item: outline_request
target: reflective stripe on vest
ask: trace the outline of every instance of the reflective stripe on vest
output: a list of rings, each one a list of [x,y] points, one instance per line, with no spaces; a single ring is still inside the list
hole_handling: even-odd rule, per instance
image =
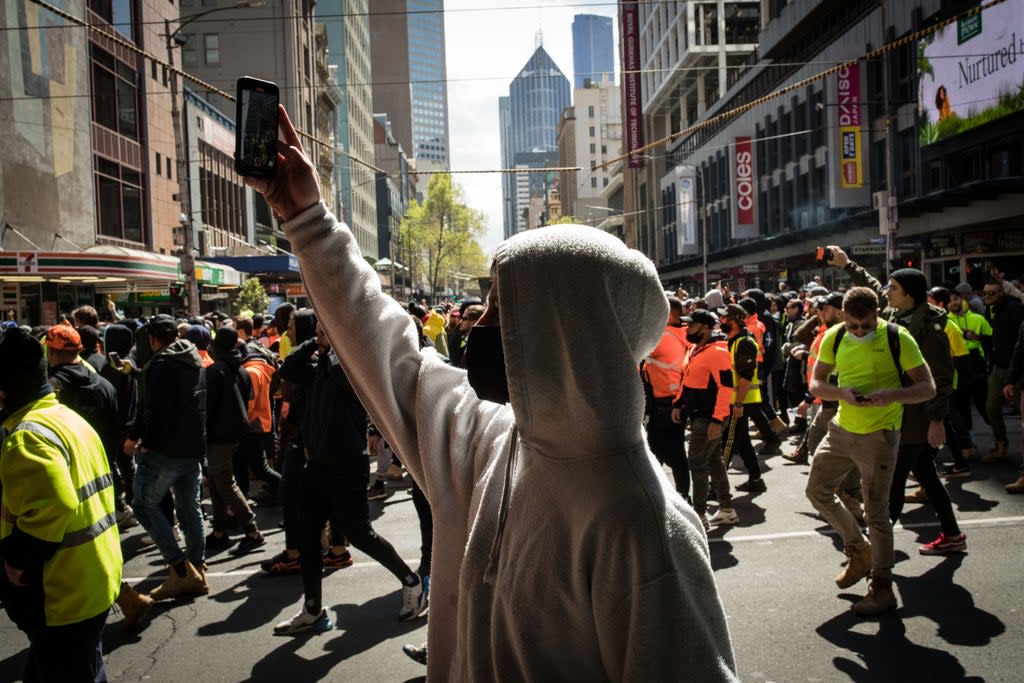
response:
[[[757,342],[753,337],[748,334],[746,335],[741,335],[729,341],[731,362],[733,379],[734,384],[732,402],[736,402],[736,389],[739,385],[740,377],[736,369],[736,350],[743,338],[749,339],[757,348]],[[759,377],[757,366],[755,365],[754,371],[744,398],[743,404],[757,404],[762,402]]]
[[[11,433],[13,434],[19,431],[26,431],[37,435],[49,442],[62,453],[67,464],[70,466],[71,462],[70,453],[59,435],[48,427],[38,423],[26,421],[18,424]]]
[[[78,497],[80,502],[84,502],[97,493],[105,489],[113,486],[114,482],[111,474],[107,473],[84,485],[78,490]]]
[[[68,548],[84,544],[91,541],[107,530],[116,525],[116,517],[114,513],[109,514],[88,527],[72,532],[66,533],[60,544],[60,548]]]

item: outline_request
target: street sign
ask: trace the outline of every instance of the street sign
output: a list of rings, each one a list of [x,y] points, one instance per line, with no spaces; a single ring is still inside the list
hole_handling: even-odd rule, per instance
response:
[[[957,20],[957,39],[958,45],[962,44],[979,35],[982,33],[982,13],[979,12],[971,16]]]
[[[867,244],[865,245],[854,245],[851,250],[852,254],[855,255],[886,254],[886,247],[883,245]]]

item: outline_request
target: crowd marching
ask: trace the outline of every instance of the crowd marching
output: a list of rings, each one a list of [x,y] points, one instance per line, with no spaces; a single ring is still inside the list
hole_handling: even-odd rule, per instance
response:
[[[401,585],[400,621],[423,616],[432,597],[429,672],[439,680],[485,680],[501,666],[525,677],[671,680],[662,673],[685,666],[697,679],[732,680],[735,667],[702,529],[740,524],[726,471],[740,467],[747,479],[734,489],[754,496],[767,490],[760,463],[775,455],[808,466],[807,502],[843,538],[847,560],[835,583],[843,589],[869,579],[867,594],[852,609],[865,617],[892,609],[893,526],[907,502],[930,502],[943,529],[921,554],[964,552],[968,546],[941,478],[969,478],[971,459],[1000,463],[1010,456],[1003,410],[1015,407],[1024,371],[1024,294],[994,269],[980,293],[966,283],[928,283],[920,270],[898,269],[883,284],[834,245],[827,260],[843,286],[832,292],[817,281],[791,289],[731,291],[724,283],[699,297],[663,292],[648,261],[587,229],[560,227],[514,238],[498,249],[488,301],[398,305],[378,290],[363,297],[341,280],[368,277],[349,232],[318,204],[319,195],[294,184],[288,188],[255,185],[285,220],[313,296],[340,302],[325,313],[282,304],[270,315],[122,318],[116,308],[79,307],[54,326],[29,328],[7,319],[0,342],[0,409],[3,422],[0,596],[12,619],[29,637],[32,680],[62,680],[85,669],[102,681],[101,632],[112,604],[120,606],[126,628],[144,629],[152,604],[209,594],[206,559],[218,553],[251,554],[266,543],[253,511],[256,479],[263,483],[260,505],[279,506],[286,547],[261,565],[267,575],[301,575],[305,598],[296,616],[273,627],[279,635],[332,629],[321,591],[322,570],[352,565],[351,545],[386,567]],[[403,479],[403,464],[422,532],[421,564],[413,570],[369,523],[368,504],[390,495],[389,479]],[[121,580],[119,531],[140,524],[168,567],[165,580],[146,595]],[[591,569],[585,580],[571,574],[547,596],[512,603],[568,555]],[[580,656],[564,671],[541,651],[568,634]],[[580,289],[604,278],[603,297],[565,316]],[[976,418],[990,425],[995,445],[980,455],[972,431]],[[612,552],[634,557],[614,569],[595,569],[588,559]],[[281,160],[296,173],[306,169],[296,137]],[[565,480],[592,492],[585,502],[552,493]],[[547,324],[553,334],[530,341],[509,330]],[[549,564],[527,568],[501,549],[506,545]],[[638,636],[636,613],[658,621],[657,634]],[[406,646],[407,655],[428,664],[425,646]],[[566,287],[536,287],[557,272]],[[672,649],[681,629],[693,644]],[[1024,493],[1024,473],[1006,491]],[[497,581],[513,590],[503,598],[493,590]],[[651,454],[668,469],[645,468]],[[910,475],[920,487],[906,495]],[[944,446],[952,462],[938,464]]]

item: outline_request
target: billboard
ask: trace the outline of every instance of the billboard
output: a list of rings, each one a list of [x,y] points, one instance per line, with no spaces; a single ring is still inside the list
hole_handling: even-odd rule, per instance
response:
[[[757,184],[754,159],[754,149],[751,135],[735,137],[732,152],[730,156],[731,165],[731,186],[733,202],[732,223],[732,237],[740,239],[757,237],[759,233],[757,221]]]
[[[939,30],[918,43],[920,145],[925,146],[954,136],[1012,113],[1024,110],[1024,0],[1009,0]]]
[[[698,197],[696,190],[696,168],[688,165],[680,165],[675,168],[675,179],[677,190],[677,230],[676,237],[678,254],[690,255],[698,253],[697,230]]]
[[[826,100],[837,104],[828,108],[828,184],[830,208],[844,208],[869,206],[871,202],[869,182],[865,182],[865,173],[868,168],[868,156],[869,146],[867,142],[868,117],[865,109],[864,86],[866,82],[865,67],[861,62],[853,65],[845,65],[825,82]]]
[[[623,106],[625,117],[625,148],[628,154],[644,146],[642,114],[642,100],[640,72],[642,68],[640,60],[640,33],[638,1],[622,2],[621,19]],[[641,168],[644,164],[644,157],[640,154],[630,154],[628,161],[628,168]]]

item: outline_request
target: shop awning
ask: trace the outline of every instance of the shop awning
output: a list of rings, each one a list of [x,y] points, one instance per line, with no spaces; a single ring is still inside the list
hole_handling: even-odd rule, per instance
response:
[[[208,286],[240,286],[242,282],[242,273],[231,266],[219,262],[213,263],[205,260],[201,261],[197,260],[195,264],[197,282],[201,285]]]
[[[298,262],[295,256],[284,254],[278,255],[265,255],[209,257],[204,258],[205,262],[227,266],[244,273],[253,274],[297,274],[299,270]]]
[[[0,280],[7,282],[30,282],[53,281],[64,283],[104,284],[126,281],[146,281],[171,282],[180,280],[179,258],[121,247],[106,245],[101,245],[88,248],[80,252],[0,252]]]

